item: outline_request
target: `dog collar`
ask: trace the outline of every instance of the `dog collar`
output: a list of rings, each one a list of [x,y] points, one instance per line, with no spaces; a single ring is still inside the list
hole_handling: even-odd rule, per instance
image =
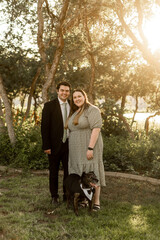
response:
[[[81,187],[82,191],[84,192],[85,196],[91,201],[93,196],[93,191],[92,192],[93,188],[84,188],[82,187],[82,184],[80,184],[80,187]],[[88,191],[90,191],[88,192]],[[91,192],[89,193],[89,192]]]

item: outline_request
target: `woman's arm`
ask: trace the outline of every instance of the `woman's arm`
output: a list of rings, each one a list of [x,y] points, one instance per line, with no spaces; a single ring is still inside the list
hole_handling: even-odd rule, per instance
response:
[[[90,139],[89,146],[87,147],[92,148],[93,148],[93,150],[87,150],[87,159],[89,160],[93,159],[94,148],[95,145],[97,141],[99,134],[101,130],[100,128],[94,128],[92,131]]]

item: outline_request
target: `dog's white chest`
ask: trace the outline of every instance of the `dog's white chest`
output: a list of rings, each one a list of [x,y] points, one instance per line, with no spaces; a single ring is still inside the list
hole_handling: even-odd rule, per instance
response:
[[[86,197],[91,201],[93,196],[93,193],[92,189],[88,188],[89,189],[85,188],[85,190],[82,186],[82,184],[80,184],[80,186]],[[90,192],[91,193],[88,192],[89,190]]]

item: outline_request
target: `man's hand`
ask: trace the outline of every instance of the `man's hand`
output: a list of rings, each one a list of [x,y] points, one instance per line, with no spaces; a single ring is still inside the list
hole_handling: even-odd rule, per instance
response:
[[[51,149],[47,149],[49,150],[44,150],[45,153],[49,155],[51,154]]]

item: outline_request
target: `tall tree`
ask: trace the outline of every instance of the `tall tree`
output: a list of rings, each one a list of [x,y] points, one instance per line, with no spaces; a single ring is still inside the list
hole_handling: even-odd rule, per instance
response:
[[[44,66],[45,72],[45,82],[42,89],[42,94],[43,102],[46,102],[48,99],[48,91],[49,87],[52,85],[55,76],[62,52],[64,46],[63,31],[63,26],[66,16],[69,3],[69,0],[65,0],[62,4],[61,10],[59,16],[55,16],[51,10],[49,9],[49,5],[47,0],[38,0],[37,12],[38,14],[38,28],[37,41],[39,49],[40,56]],[[43,4],[46,3],[47,10],[48,12],[52,22],[56,17],[57,23],[55,27],[55,33],[57,37],[56,50],[52,53],[54,57],[50,63],[48,63],[48,57],[46,53],[48,45],[44,38],[44,21],[43,10],[44,12]],[[51,29],[51,33],[52,33],[54,24]],[[50,38],[49,41],[53,41]]]
[[[3,85],[3,82],[1,74],[0,77],[0,94],[2,98],[5,108],[5,116],[8,132],[8,133],[10,140],[11,144],[14,146],[16,142],[15,131],[14,133],[13,122],[12,115],[11,106],[9,102],[7,94]]]

